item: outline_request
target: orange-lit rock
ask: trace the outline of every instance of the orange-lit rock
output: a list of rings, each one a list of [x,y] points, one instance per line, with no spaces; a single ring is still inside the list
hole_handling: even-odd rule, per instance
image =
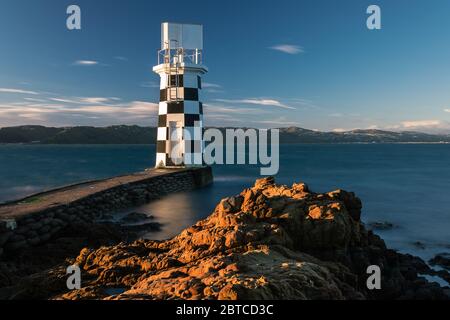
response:
[[[211,215],[168,241],[141,241],[93,250],[83,249],[76,261],[91,279],[82,289],[57,296],[58,299],[281,299],[343,299],[400,298],[420,290],[427,292],[431,298],[445,298],[446,296],[440,288],[430,284],[417,287],[417,272],[406,276],[402,271],[409,258],[386,248],[382,239],[365,229],[360,220],[361,202],[354,194],[340,190],[323,194],[312,193],[305,184],[295,184],[291,187],[276,185],[273,177],[256,181],[254,187],[245,190],[239,195],[222,200]],[[373,263],[379,265],[385,273],[382,290],[376,292],[365,290],[366,268]],[[111,296],[101,289],[108,288],[123,288],[123,293]]]

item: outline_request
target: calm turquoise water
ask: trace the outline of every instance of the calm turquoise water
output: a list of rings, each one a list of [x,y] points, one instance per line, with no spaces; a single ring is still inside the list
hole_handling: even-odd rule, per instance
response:
[[[289,145],[281,146],[280,154],[281,162],[278,182],[288,184],[298,181],[305,181],[314,191],[323,192],[341,188],[355,192],[363,201],[363,220],[368,221],[388,221],[398,225],[398,229],[378,233],[387,240],[389,246],[405,252],[411,252],[426,258],[437,252],[450,252],[450,145],[417,144],[383,145],[369,144],[349,145]],[[126,146],[52,146],[30,145],[0,145],[0,202],[21,197],[43,190],[70,183],[139,171],[154,165],[155,146],[132,145]],[[259,168],[252,166],[214,166],[215,183],[210,187],[197,191],[172,195],[137,209],[155,215],[164,225],[163,231],[147,237],[161,239],[169,237],[209,214],[221,198],[238,193],[245,187],[249,187],[259,175]],[[426,249],[420,249],[413,245],[417,241],[423,242]]]

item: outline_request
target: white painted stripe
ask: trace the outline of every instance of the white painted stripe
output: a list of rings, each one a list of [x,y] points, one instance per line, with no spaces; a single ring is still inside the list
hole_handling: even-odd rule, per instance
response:
[[[158,141],[162,141],[167,139],[167,128],[165,127],[159,127],[158,130],[157,135],[157,139]]]
[[[160,90],[165,89],[167,87],[167,83],[168,75],[164,73],[160,74],[161,79],[160,82]]]
[[[167,114],[167,102],[160,102],[159,105],[159,115],[163,115]]]

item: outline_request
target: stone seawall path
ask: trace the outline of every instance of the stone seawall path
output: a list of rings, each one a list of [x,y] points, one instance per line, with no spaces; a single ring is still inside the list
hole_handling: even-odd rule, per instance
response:
[[[140,205],[170,193],[189,190],[204,186],[212,182],[212,171],[210,167],[178,169],[153,169],[138,173],[82,183],[65,187],[34,195],[17,201],[6,203],[0,205],[0,257],[6,252],[14,252],[21,249],[39,245],[48,240],[56,233],[72,222],[91,222],[97,219],[101,219],[103,215],[122,209]]]

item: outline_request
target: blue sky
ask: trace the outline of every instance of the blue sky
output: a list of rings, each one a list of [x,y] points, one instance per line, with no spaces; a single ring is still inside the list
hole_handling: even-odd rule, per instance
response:
[[[323,130],[347,130],[357,128],[375,128],[397,130],[416,130],[432,132],[450,132],[450,0],[398,0],[355,0],[335,1],[331,0],[223,1],[204,0],[198,1],[90,0],[0,0],[0,126],[38,124],[51,126],[135,124],[149,126],[155,125],[158,96],[158,76],[151,72],[160,42],[160,23],[166,21],[204,24],[205,40],[204,62],[211,70],[204,80],[205,121],[207,125],[270,127],[300,126],[305,128]],[[66,27],[66,8],[71,4],[78,4],[82,11],[82,31],[69,31]],[[378,4],[382,11],[382,30],[369,31],[366,26],[366,8],[371,4]]]

